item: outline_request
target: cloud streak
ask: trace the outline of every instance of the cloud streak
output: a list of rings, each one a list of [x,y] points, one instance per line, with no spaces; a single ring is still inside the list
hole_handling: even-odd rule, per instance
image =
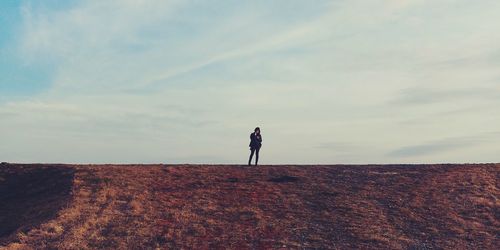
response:
[[[500,132],[486,132],[488,133],[483,133],[472,136],[455,137],[451,138],[446,138],[425,143],[417,145],[407,146],[391,151],[388,155],[396,157],[420,157],[428,155],[436,155],[444,153],[442,152],[453,151],[459,149],[466,149],[470,147],[492,143],[496,142],[500,136]]]

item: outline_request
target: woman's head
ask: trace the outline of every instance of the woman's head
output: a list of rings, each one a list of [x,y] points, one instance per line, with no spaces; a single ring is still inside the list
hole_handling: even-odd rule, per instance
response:
[[[260,133],[260,128],[258,127],[257,126],[254,130],[255,133]]]

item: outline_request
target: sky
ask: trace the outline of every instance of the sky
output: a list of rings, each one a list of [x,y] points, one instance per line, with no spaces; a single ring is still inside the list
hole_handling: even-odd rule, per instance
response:
[[[260,126],[263,139],[260,160],[262,164],[453,163],[500,162],[500,1],[436,0],[226,1],[106,0],[86,1],[30,1],[0,0],[0,161],[15,162],[76,163],[171,163],[246,164],[249,152],[249,136],[255,127]]]

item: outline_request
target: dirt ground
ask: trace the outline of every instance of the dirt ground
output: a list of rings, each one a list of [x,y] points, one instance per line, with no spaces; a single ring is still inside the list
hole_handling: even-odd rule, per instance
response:
[[[207,249],[467,249],[498,249],[500,232],[500,164],[454,165],[395,165],[269,166],[203,165],[39,165],[1,164],[0,169],[0,248],[5,249]]]

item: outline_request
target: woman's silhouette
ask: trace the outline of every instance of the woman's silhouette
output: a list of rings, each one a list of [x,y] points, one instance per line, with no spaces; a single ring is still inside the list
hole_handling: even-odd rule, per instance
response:
[[[253,133],[250,134],[250,143],[249,145],[251,152],[248,163],[248,165],[251,165],[252,158],[254,154],[254,151],[256,154],[256,158],[255,165],[259,164],[258,163],[259,155],[259,151],[261,147],[262,143],[262,137],[260,133],[260,128],[258,127],[256,127]]]

